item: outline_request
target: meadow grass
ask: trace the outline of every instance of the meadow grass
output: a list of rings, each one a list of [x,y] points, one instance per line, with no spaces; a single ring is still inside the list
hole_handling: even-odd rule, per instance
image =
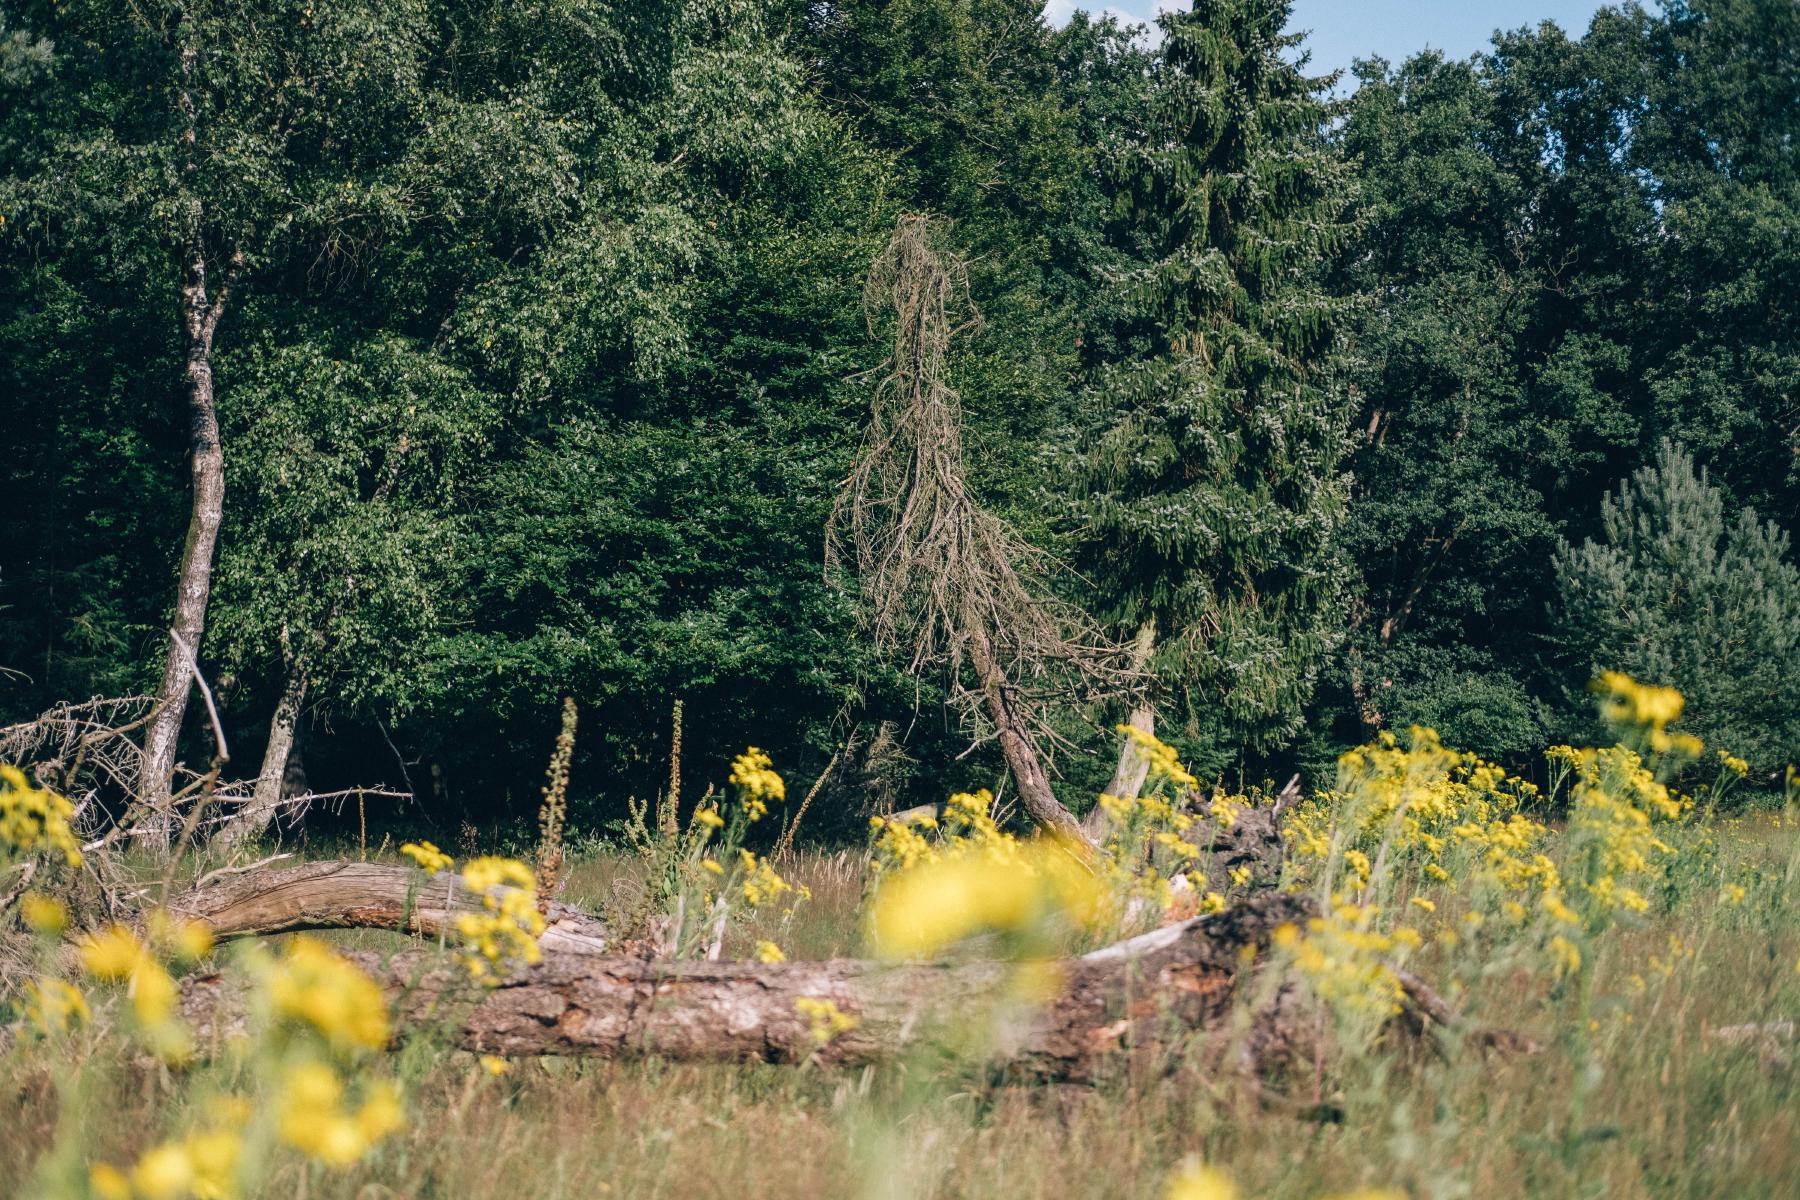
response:
[[[1693,831],[1647,912],[1624,917],[1589,941],[1582,987],[1525,959],[1432,940],[1410,962],[1480,1023],[1512,1029],[1542,1044],[1539,1054],[1498,1054],[1467,1046],[1446,1055],[1390,1038],[1337,1056],[1317,1075],[1301,1072],[1272,1093],[1253,1094],[1243,1081],[1180,1068],[1088,1086],[999,1084],[976,1070],[906,1063],[860,1070],[531,1059],[493,1075],[477,1058],[419,1038],[395,1054],[393,1068],[407,1095],[409,1126],[341,1173],[289,1157],[267,1175],[258,1196],[505,1198],[668,1197],[1160,1197],[1181,1163],[1199,1159],[1228,1173],[1245,1197],[1306,1200],[1377,1186],[1410,1197],[1790,1197],[1800,1194],[1800,1042],[1778,1023],[1800,1019],[1800,924],[1793,915],[1800,870],[1800,825],[1760,814]],[[235,1083],[224,1064],[174,1070],[131,1055],[104,1008],[48,1062],[15,1049],[0,1064],[7,1114],[0,1143],[0,1196],[22,1195],[34,1164],[56,1141],[58,1095],[51,1071],[73,1071],[86,1154],[123,1162],[196,1119],[189,1098]],[[857,950],[861,855],[797,854],[784,873],[813,890],[811,902],[735,929],[728,954],[769,936],[795,957],[829,957]],[[602,909],[633,867],[618,855],[587,852],[570,861],[563,898]],[[333,935],[344,946],[391,948],[405,939],[365,932]],[[1768,1031],[1721,1038],[1719,1028],[1764,1025]]]

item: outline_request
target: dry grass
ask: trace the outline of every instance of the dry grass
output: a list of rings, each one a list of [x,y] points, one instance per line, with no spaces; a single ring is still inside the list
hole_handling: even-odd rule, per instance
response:
[[[534,1200],[598,1197],[1158,1197],[1175,1165],[1193,1155],[1229,1170],[1247,1197],[1305,1200],[1376,1184],[1412,1197],[1794,1197],[1800,1184],[1800,1043],[1788,1036],[1727,1041],[1710,1035],[1718,1026],[1800,1019],[1800,923],[1794,918],[1800,833],[1763,818],[1720,827],[1715,854],[1697,856],[1651,913],[1598,938],[1590,1004],[1524,963],[1482,962],[1438,946],[1414,962],[1484,1020],[1519,1028],[1547,1045],[1536,1057],[1493,1058],[1471,1050],[1448,1058],[1378,1049],[1334,1063],[1326,1079],[1289,1081],[1290,1102],[1256,1102],[1234,1084],[1189,1073],[1115,1081],[1099,1089],[998,1087],[971,1073],[908,1067],[850,1073],[813,1069],[530,1060],[495,1078],[469,1056],[417,1041],[396,1056],[411,1108],[411,1127],[343,1175],[286,1162],[260,1193],[270,1197],[530,1197]],[[121,1162],[183,1123],[214,1066],[186,1078],[122,1062],[104,1018],[69,1048],[91,1102],[89,1153]],[[738,932],[739,944],[772,936],[797,955],[834,955],[854,950],[861,865],[854,856],[799,855],[786,868],[815,894],[791,919]],[[22,1195],[34,1161],[52,1142],[55,1103],[44,1065],[17,1054],[0,1063],[7,1115],[0,1143],[0,1196]],[[570,861],[566,898],[600,903],[629,864],[591,855]],[[1744,880],[1746,897],[1732,904],[1719,889]],[[376,934],[345,939],[373,946]]]

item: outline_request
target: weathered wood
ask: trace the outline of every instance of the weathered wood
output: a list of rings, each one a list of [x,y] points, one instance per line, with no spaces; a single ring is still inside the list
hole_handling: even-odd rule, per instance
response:
[[[459,913],[479,911],[482,898],[464,887],[459,876],[447,871],[425,879],[415,870],[397,865],[326,860],[221,879],[173,897],[168,907],[178,915],[206,921],[220,939],[295,931],[340,928],[383,928],[435,938]],[[605,953],[608,945],[605,928],[598,919],[554,901],[545,907],[546,928],[539,945],[547,952]]]
[[[625,1058],[651,1055],[685,1061],[859,1064],[891,1058],[911,1043],[991,1018],[992,1004],[1011,984],[1012,965],[992,962],[888,964],[859,960],[765,964],[649,960],[549,949],[540,965],[521,970],[491,991],[473,987],[460,969],[437,954],[359,955],[361,964],[383,982],[394,1001],[401,1031],[443,1025],[458,1046],[487,1053]],[[1257,967],[1276,927],[1306,918],[1309,905],[1300,898],[1272,893],[1220,914],[1187,921],[1061,964],[1049,1003],[1021,1012],[1000,1038],[996,1056],[1017,1071],[1080,1081],[1129,1056],[1176,1052],[1197,1030],[1217,1033],[1216,1048],[1236,1065],[1262,1067],[1287,1056],[1315,1024],[1295,1018],[1292,989]],[[242,1009],[239,981],[220,973],[185,979],[183,1013],[206,1038],[227,1032]],[[829,1000],[857,1024],[820,1046],[799,1000]],[[1240,1026],[1228,1018],[1236,1011],[1250,1018]]]

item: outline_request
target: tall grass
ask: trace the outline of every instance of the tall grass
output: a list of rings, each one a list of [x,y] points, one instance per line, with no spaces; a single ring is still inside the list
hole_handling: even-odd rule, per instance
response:
[[[1084,1088],[998,1085],[966,1067],[921,1080],[919,1063],[851,1072],[803,1068],[526,1060],[496,1076],[473,1057],[417,1040],[398,1053],[395,1070],[408,1095],[410,1125],[341,1175],[293,1159],[277,1166],[258,1194],[271,1197],[739,1197],[826,1198],[884,1193],[939,1197],[1157,1197],[1180,1162],[1195,1157],[1227,1172],[1247,1197],[1308,1199],[1375,1185],[1415,1197],[1793,1197],[1800,1179],[1800,1043],[1778,1023],[1800,1019],[1799,826],[1762,814],[1691,832],[1650,912],[1622,919],[1590,940],[1589,999],[1578,1029],[1572,984],[1522,961],[1470,967],[1452,946],[1428,943],[1411,965],[1461,991],[1456,998],[1481,1023],[1510,1027],[1544,1045],[1540,1054],[1446,1053],[1383,1042],[1335,1063],[1321,1084],[1302,1075],[1276,1094],[1252,1094],[1242,1080],[1183,1071]],[[83,1080],[74,1093],[96,1157],[123,1162],[194,1121],[185,1097],[204,1095],[218,1064],[177,1071],[134,1058],[104,1012],[66,1044],[60,1063]],[[779,927],[743,927],[733,939],[778,938],[793,956],[838,956],[858,945],[859,859],[841,855],[797,855],[783,870],[814,895]],[[17,1194],[55,1134],[57,1096],[45,1061],[16,1051],[0,1061],[5,1136],[0,1138],[0,1197]],[[567,863],[567,898],[597,904],[629,862],[590,852]],[[368,947],[399,940],[362,932],[339,940]],[[931,1103],[906,1102],[924,1086]]]

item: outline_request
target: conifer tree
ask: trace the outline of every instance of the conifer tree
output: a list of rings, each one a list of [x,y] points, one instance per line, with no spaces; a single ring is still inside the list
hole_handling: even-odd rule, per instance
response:
[[[1776,772],[1800,749],[1800,715],[1793,702],[1800,651],[1800,570],[1789,559],[1789,535],[1748,508],[1729,518],[1723,494],[1685,451],[1665,441],[1654,462],[1638,471],[1602,502],[1600,538],[1562,549],[1555,560],[1560,603],[1552,634],[1570,654],[1563,667],[1576,676],[1616,668],[1646,682],[1677,687],[1688,699],[1684,725],[1718,748],[1745,758],[1761,775]],[[1574,712],[1587,708],[1587,697],[1571,698]]]
[[[1328,295],[1318,282],[1320,268],[1347,238],[1348,167],[1324,140],[1326,79],[1308,78],[1288,54],[1300,39],[1282,32],[1290,11],[1285,0],[1197,0],[1192,12],[1165,14],[1149,134],[1122,165],[1124,215],[1149,261],[1125,280],[1137,359],[1113,366],[1101,383],[1103,425],[1084,452],[1079,500],[1081,568],[1096,588],[1099,613],[1130,637],[1159,684],[1160,700],[1184,712],[1188,729],[1216,747],[1265,751],[1295,732],[1319,662],[1330,642],[1338,580],[1331,547],[1343,508],[1344,409],[1330,383],[1345,301]],[[1135,794],[1144,773],[1127,743],[1112,792]],[[1156,709],[1148,704],[1133,712],[1132,722],[1149,729]]]

